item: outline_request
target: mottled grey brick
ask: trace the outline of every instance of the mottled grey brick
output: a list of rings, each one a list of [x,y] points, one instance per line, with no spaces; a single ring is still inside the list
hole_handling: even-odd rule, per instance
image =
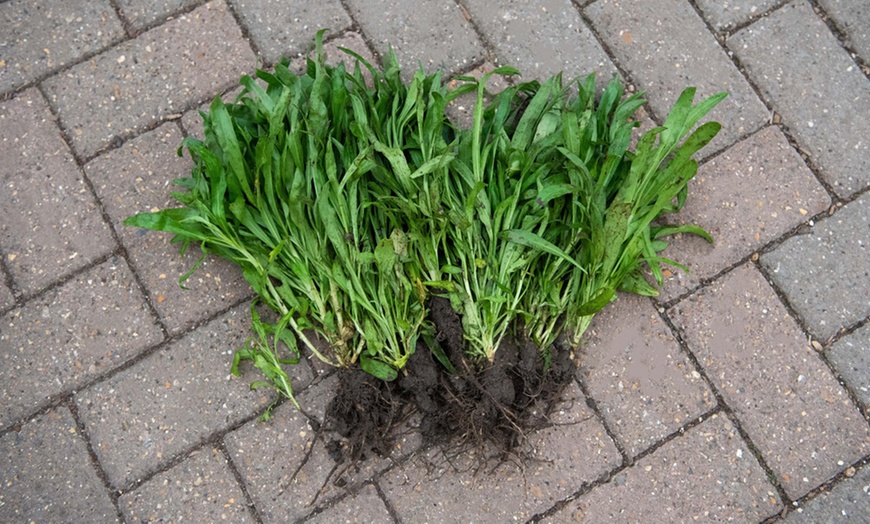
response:
[[[20,289],[28,295],[76,271],[116,248],[107,224],[103,221],[98,207],[57,127],[46,103],[37,90],[31,89],[0,105],[0,158],[4,159],[0,167],[0,247],[6,258],[6,265]]]
[[[82,157],[89,157],[115,140],[140,131],[165,117],[182,112],[225,87],[254,66],[255,57],[223,0],[215,0],[118,46],[45,82],[44,86],[78,155]]]
[[[717,31],[726,31],[744,23],[783,3],[785,0],[696,0],[699,8],[704,16]]]
[[[827,353],[829,360],[838,374],[866,406],[870,407],[870,324],[865,324],[863,327],[836,342]]]
[[[661,255],[685,265],[691,270],[688,274],[676,267],[666,266],[664,273],[666,281],[659,299],[665,301],[676,297],[754,252],[830,206],[830,197],[778,128],[771,126],[734,145],[701,166],[697,175],[690,183],[687,203],[679,214],[667,217],[666,221],[675,224],[697,224],[713,235],[713,245],[695,235],[681,235],[668,240],[670,245]]]
[[[133,482],[167,462],[176,455],[201,443],[211,435],[236,424],[262,410],[275,399],[274,391],[265,388],[250,391],[249,382],[263,379],[259,371],[243,364],[241,377],[231,376],[230,371],[234,351],[242,346],[249,332],[250,320],[249,309],[245,306],[233,309],[127,369],[77,394],[76,401],[96,452],[113,486],[120,488]],[[310,373],[304,366],[295,366],[290,372],[296,375],[294,385],[301,388]]]
[[[829,369],[810,346],[800,329],[761,274],[752,265],[744,264],[672,308],[668,313],[684,333],[684,339],[748,435],[792,499],[797,499],[839,473],[845,464],[852,463],[870,452],[870,428]]]
[[[772,251],[763,255],[761,261],[775,282],[782,290],[798,314],[806,323],[811,333],[823,341],[828,339],[843,327],[850,327],[870,314],[870,266],[867,261],[870,256],[870,195],[866,195],[845,206],[832,216],[820,221],[808,232],[791,237]]]
[[[84,439],[78,433],[75,421],[66,407],[57,407],[46,412],[22,425],[20,429],[11,431],[0,438],[0,521],[9,523],[18,522],[117,522],[118,518],[110,497],[92,465]]]
[[[383,501],[380,498],[374,485],[369,484],[355,494],[349,496],[333,506],[305,522],[310,523],[317,523],[330,524],[334,523],[353,524],[385,523],[393,521]]]
[[[191,245],[182,257],[178,244],[170,244],[172,234],[123,226],[123,220],[133,214],[181,205],[169,195],[171,191],[185,191],[171,184],[172,179],[188,176],[193,165],[186,149],[183,158],[175,154],[183,136],[174,123],[168,123],[94,159],[85,166],[85,170],[104,206],[120,238],[156,309],[170,332],[177,333],[251,295],[252,291],[237,265],[210,255],[202,264],[183,284],[187,289],[182,289],[178,282],[179,278],[190,270],[202,255],[197,245]]]
[[[611,429],[622,442],[629,455],[634,456],[712,408],[716,402],[711,391],[680,348],[677,342],[648,299],[630,295],[621,295],[618,299],[596,315],[584,338],[584,343],[578,354],[581,379]]]
[[[548,522],[758,522],[781,511],[782,503],[773,486],[767,481],[765,473],[726,415],[714,416],[659,448],[619,473],[606,484],[597,487],[568,504]]]
[[[347,0],[352,14],[379,53],[384,57],[391,44],[405,75],[409,79],[421,64],[426,71],[433,72],[439,68],[445,71],[445,75],[455,74],[468,68],[484,56],[484,49],[462,9],[453,0],[432,0],[424,2],[401,0]]]
[[[730,94],[704,119],[721,122],[722,130],[703,152],[702,156],[731,144],[741,137],[758,129],[770,117],[768,112],[749,84],[711,34],[687,0],[660,0],[656,2],[641,0],[599,0],[585,9],[593,24],[620,64],[627,70],[639,89],[646,90],[650,106],[658,119],[663,120],[681,92],[688,86],[697,86],[697,100],[725,90]]]
[[[0,5],[0,94],[14,89],[77,61],[86,55],[101,50],[124,37],[123,28],[108,0],[11,0]]]
[[[227,463],[227,459],[221,451],[210,446],[205,447],[193,453],[182,462],[168,470],[157,475],[134,491],[125,493],[119,498],[119,505],[127,522],[219,522],[246,523],[255,522],[246,504],[246,500]]]
[[[870,467],[865,466],[853,477],[844,479],[832,488],[803,503],[799,508],[790,512],[783,521],[786,524],[837,524],[841,523],[858,524],[870,524]]]
[[[163,21],[176,12],[198,3],[201,0],[117,0],[117,4],[126,21],[135,29],[140,29],[153,23]]]
[[[853,48],[865,62],[870,62],[870,10],[865,0],[819,0],[818,3],[844,33],[847,39],[846,44]]]
[[[45,404],[49,398],[76,388],[124,363],[161,340],[162,336],[146,306],[131,273],[122,259],[114,258],[76,276],[68,282],[13,310],[0,317],[0,407],[0,429],[5,427]]]
[[[3,311],[8,308],[15,304],[15,298],[11,290],[6,286],[4,282],[0,281],[0,311]],[[2,273],[0,273],[0,277],[2,277]]]
[[[819,168],[822,176],[840,196],[850,195],[870,184],[870,120],[863,109],[870,106],[870,83],[807,2],[792,2],[763,19],[738,32],[728,40],[728,45],[746,68],[749,76],[776,112],[782,115],[783,123]]]
[[[576,7],[568,0],[536,0],[528,2],[477,0],[469,0],[465,3],[487,39],[492,43],[498,55],[500,65],[509,65],[517,68],[526,80],[543,79],[564,71],[566,80],[578,75],[583,76],[593,72],[597,74],[599,85],[603,85],[619,73],[582,19]]]
[[[313,44],[316,32],[324,27],[330,30],[325,36],[338,33],[350,27],[352,22],[339,0],[298,0],[290,2],[283,0],[230,0],[258,50],[267,63],[276,63],[280,58],[297,56],[307,51]]]

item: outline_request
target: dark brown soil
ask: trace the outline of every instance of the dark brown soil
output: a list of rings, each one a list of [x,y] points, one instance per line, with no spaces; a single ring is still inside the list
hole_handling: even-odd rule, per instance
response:
[[[326,428],[345,439],[340,448],[349,451],[351,461],[365,459],[372,453],[386,457],[392,448],[394,430],[413,413],[421,414],[420,430],[424,444],[436,444],[448,447],[474,447],[492,445],[506,453],[514,450],[529,432],[546,425],[547,416],[574,375],[575,367],[566,350],[552,347],[552,361],[545,372],[540,350],[529,342],[507,337],[498,349],[495,362],[480,371],[464,358],[461,320],[445,299],[435,298],[431,305],[431,316],[435,326],[436,340],[456,370],[455,374],[449,373],[423,343],[409,360],[398,380],[388,384],[358,370],[340,370],[338,391],[327,409]],[[336,456],[337,461],[347,458]]]

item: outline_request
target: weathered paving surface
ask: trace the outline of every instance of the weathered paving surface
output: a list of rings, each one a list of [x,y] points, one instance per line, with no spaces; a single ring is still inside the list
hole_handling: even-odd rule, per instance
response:
[[[439,1],[368,0],[280,2],[273,0],[0,0],[0,522],[63,521],[401,522],[543,520],[550,522],[857,522],[867,518],[870,447],[870,256],[870,119],[870,16],[863,0],[631,0]],[[681,89],[694,84],[704,96],[724,89],[731,94],[712,116],[724,125],[690,187],[689,204],[671,223],[697,223],[714,233],[715,244],[687,236],[675,239],[664,255],[688,264],[690,273],[669,267],[659,298],[622,297],[597,317],[578,356],[580,368],[552,427],[530,436],[524,459],[475,476],[464,465],[477,463],[474,455],[446,456],[437,448],[415,453],[419,442],[410,435],[389,459],[372,460],[342,475],[343,485],[323,484],[334,464],[314,431],[334,382],[302,363],[295,380],[306,415],[283,403],[267,424],[256,420],[275,397],[246,387],[257,373],[230,376],[231,352],[247,337],[250,289],[236,268],[209,258],[182,290],[175,282],[197,259],[195,252],[182,257],[166,235],[129,230],[121,224],[127,215],[169,204],[170,182],[190,168],[189,158],[174,155],[182,136],[201,134],[198,112],[216,95],[234,94],[238,76],[286,57],[298,69],[316,31],[324,26],[330,60],[341,60],[340,45],[377,61],[391,43],[403,65],[469,75],[511,64],[531,79],[557,72],[621,77],[632,89],[649,91],[644,128],[659,124]],[[451,108],[460,122],[469,109],[464,98]]]

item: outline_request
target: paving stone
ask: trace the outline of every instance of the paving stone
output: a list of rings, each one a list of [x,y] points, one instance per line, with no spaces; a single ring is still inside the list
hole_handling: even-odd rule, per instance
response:
[[[47,81],[43,84],[78,155],[86,158],[121,138],[142,130],[162,118],[183,112],[237,79],[255,64],[255,57],[226,5],[220,0],[215,0],[118,46]]]
[[[698,7],[702,12],[704,16],[717,31],[723,32],[745,23],[782,3],[784,0],[729,0],[724,2],[713,0],[696,0]]]
[[[50,410],[27,422],[19,430],[9,432],[0,438],[0,522],[118,522],[117,514],[108,493],[92,465],[85,442],[78,433],[75,421],[65,406]]]
[[[850,326],[870,315],[870,282],[867,263],[870,244],[870,196],[866,195],[846,205],[835,214],[816,224],[809,233],[789,238],[774,250],[762,256],[761,261],[777,285],[781,288],[800,317],[806,322],[811,333],[824,341],[831,337],[842,327]]]
[[[244,364],[241,377],[231,377],[230,370],[234,351],[242,346],[249,332],[250,320],[248,307],[236,308],[176,341],[128,369],[76,395],[76,400],[82,417],[93,442],[94,448],[113,486],[120,488],[140,478],[174,456],[197,445],[216,432],[221,431],[264,409],[276,396],[267,388],[250,391],[249,382],[263,379],[259,371]],[[301,387],[307,379],[308,369],[297,365],[292,371],[300,375],[294,379],[294,385]]]
[[[606,484],[598,487],[569,504],[549,522],[582,522],[587,523],[614,522],[759,522],[780,511],[782,502],[766,478],[764,472],[727,416],[714,416],[636,462],[633,466],[619,473]]]
[[[0,158],[6,159],[0,166],[0,249],[6,258],[6,265],[19,288],[26,294],[31,294],[71,274],[116,249],[111,234],[66,145],[63,141],[47,105],[37,90],[31,89],[0,105]]]
[[[74,62],[86,55],[103,49],[124,37],[124,30],[108,0],[69,0],[61,2],[46,0],[11,0],[0,5],[0,42],[4,51],[0,59],[0,94],[13,90]]]
[[[870,105],[870,82],[806,2],[793,2],[735,34],[728,41],[728,45],[744,65],[749,76],[775,111],[781,114],[783,123],[819,168],[823,177],[841,197],[849,195],[870,184],[870,142],[866,138],[870,132],[870,123],[859,109]]]
[[[865,405],[870,407],[870,324],[865,324],[863,327],[836,342],[827,353],[829,360],[839,375]]]
[[[310,519],[305,523],[321,523],[326,524],[343,523],[347,524],[356,523],[363,524],[392,522],[392,518],[374,486],[370,484],[365,487],[356,494],[344,499],[336,505]]]
[[[494,46],[501,65],[509,65],[517,68],[527,80],[538,78],[544,79],[564,71],[566,81],[575,76],[596,73],[599,87],[603,87],[618,72],[582,19],[576,7],[568,0],[537,0],[526,2],[475,0],[468,0],[465,4],[486,37]]]
[[[621,441],[628,454],[634,456],[714,407],[716,401],[706,384],[681,350],[673,335],[661,319],[648,299],[624,294],[596,315],[590,328],[584,336],[584,343],[578,355],[581,379],[611,429]]]
[[[15,302],[15,298],[11,290],[0,280],[0,311],[3,311],[8,308],[14,305]],[[0,276],[2,276],[1,272]]]
[[[139,30],[150,24],[157,22],[161,22],[169,17],[174,13],[198,3],[201,0],[117,0],[117,4],[126,20],[132,28]]]
[[[740,137],[756,130],[769,118],[769,113],[741,74],[711,34],[690,3],[684,0],[662,0],[655,2],[640,0],[599,0],[585,9],[598,33],[622,66],[627,70],[639,89],[647,90],[650,107],[662,122],[684,88],[691,86],[697,87],[696,101],[722,91],[727,91],[730,95],[704,118],[722,123],[722,130],[702,152],[703,156],[730,145]]]
[[[587,405],[576,383],[566,393],[565,400],[552,416],[554,426],[530,435],[530,440],[518,453],[524,458],[522,466],[510,461],[493,468],[496,462],[482,464],[482,457],[470,452],[448,458],[437,448],[387,472],[378,482],[402,522],[450,522],[460,515],[466,522],[492,522],[525,521],[534,515],[546,510],[575,491],[585,482],[590,482],[621,463],[621,456]]]
[[[484,50],[469,20],[461,8],[451,0],[433,0],[425,2],[409,2],[402,0],[380,0],[374,3],[369,0],[348,0],[347,4],[353,16],[381,56],[385,56],[390,45],[395,52],[406,79],[410,79],[421,65],[429,73],[441,68],[449,76],[465,70],[484,56]]]
[[[219,450],[206,446],[166,472],[160,473],[132,492],[127,492],[120,497],[119,504],[127,522],[217,522],[221,521],[245,523],[255,521],[246,504],[246,500],[227,463],[226,456]]]
[[[840,472],[845,464],[853,463],[870,451],[870,428],[830,371],[806,341],[799,327],[789,315],[761,274],[752,265],[742,265],[670,310],[669,314],[683,330],[685,340],[750,438],[773,471],[790,497],[795,500]]]
[[[834,524],[838,523],[865,524],[870,523],[870,468],[865,466],[854,477],[844,479],[828,492],[819,495],[815,498],[806,502],[798,509],[789,513],[783,521],[786,524]]]
[[[864,0],[819,0],[818,3],[844,33],[847,38],[846,44],[853,48],[865,62],[870,61],[870,13]]]
[[[689,184],[689,197],[683,211],[665,219],[675,224],[693,223],[705,228],[714,237],[714,245],[695,235],[672,237],[669,248],[661,255],[687,265],[690,270],[688,274],[675,267],[669,267],[660,300],[668,300],[678,296],[764,246],[830,206],[830,198],[779,129],[773,126],[764,129],[726,150],[703,165],[696,176]]]
[[[306,52],[313,44],[316,31],[327,27],[332,35],[350,27],[352,22],[339,0],[305,0],[290,2],[283,0],[230,0],[262,57],[268,64],[276,63],[281,57],[292,57]]]
[[[68,282],[13,310],[0,317],[0,408],[0,430],[44,405],[48,399],[80,386],[120,365],[161,340],[162,336],[147,309],[131,273],[122,259],[114,258],[76,276]]]
[[[186,149],[183,158],[177,156],[176,151],[183,137],[175,124],[168,123],[94,159],[85,166],[85,170],[115,227],[133,265],[150,295],[152,302],[171,333],[177,333],[251,295],[252,291],[236,265],[210,255],[183,285],[189,289],[181,289],[177,279],[186,273],[202,255],[198,246],[192,244],[184,256],[179,255],[179,244],[170,244],[172,234],[129,227],[122,225],[124,219],[136,213],[181,206],[170,195],[170,191],[184,191],[180,187],[170,184],[173,179],[189,175],[193,164]]]
[[[267,422],[253,421],[226,436],[226,447],[244,482],[264,522],[290,522],[298,520],[313,512],[318,507],[327,506],[338,496],[360,487],[379,470],[392,463],[388,460],[367,459],[356,466],[339,465],[330,457],[326,440],[333,439],[328,434],[318,438],[307,417],[288,402],[274,409],[272,418]],[[327,403],[332,397],[336,382],[334,375],[312,385],[298,396],[298,401],[303,410],[321,422]],[[400,454],[414,450],[408,436],[398,443]]]

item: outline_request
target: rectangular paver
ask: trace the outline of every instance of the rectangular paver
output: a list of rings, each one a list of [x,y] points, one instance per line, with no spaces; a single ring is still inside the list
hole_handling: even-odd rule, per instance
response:
[[[352,22],[339,0],[298,0],[290,2],[283,0],[230,0],[263,59],[270,64],[276,63],[281,57],[293,57],[303,53],[313,46],[314,38],[317,31],[324,28],[329,28],[328,36],[338,33],[350,27]]]
[[[403,75],[408,79],[421,66],[430,73],[440,68],[445,71],[445,76],[464,71],[484,56],[484,50],[469,20],[458,5],[451,0],[434,0],[423,2],[410,2],[403,0],[349,0],[347,4],[353,16],[382,57],[391,45],[403,70]]]
[[[827,353],[828,358],[836,371],[845,382],[865,405],[870,408],[870,324],[865,324],[863,327],[836,342]]]
[[[108,0],[11,0],[0,5],[0,94],[10,91],[77,61],[86,55],[101,50],[124,37],[123,28]]]
[[[776,284],[781,288],[800,317],[806,322],[811,333],[824,342],[843,327],[849,327],[870,315],[870,281],[867,277],[867,262],[870,255],[870,195],[866,195],[848,204],[832,216],[818,222],[809,233],[791,237],[772,251],[762,256],[761,261]]]
[[[697,4],[704,16],[717,31],[723,32],[745,23],[782,3],[786,0],[730,0],[726,1],[716,0],[697,0]]]
[[[488,465],[482,464],[479,455],[466,453],[448,458],[437,448],[389,471],[378,482],[401,522],[446,522],[455,520],[459,514],[465,522],[523,522],[574,492],[585,482],[590,482],[620,464],[622,460],[616,448],[586,403],[578,387],[574,384],[566,391],[563,403],[557,407],[551,419],[555,425],[529,436],[529,440],[517,453],[524,468],[509,460],[495,468],[496,460]]]
[[[618,72],[582,19],[578,10],[569,0],[536,0],[528,2],[473,0],[464,2],[487,39],[492,43],[498,55],[500,65],[508,65],[518,68],[524,80],[543,79],[564,71],[566,81],[575,76],[596,73],[599,87],[605,85]]]
[[[4,282],[0,281],[0,312],[4,311],[9,308],[13,306],[15,302],[15,298],[12,291],[8,288]],[[2,277],[2,273],[0,273],[0,277]]]
[[[592,524],[608,522],[759,522],[781,510],[782,504],[773,486],[769,484],[762,469],[727,417],[720,415],[714,416],[671,441],[618,474],[606,484],[599,486],[569,504],[547,522],[580,522]]]
[[[845,34],[847,38],[847,45],[853,48],[866,63],[870,58],[870,12],[867,8],[866,0],[819,0],[819,4]]]
[[[23,425],[19,430],[9,432],[0,438],[0,521],[9,523],[18,522],[118,522],[117,512],[89,457],[85,441],[78,433],[75,421],[67,408],[59,407],[44,413]]]
[[[712,234],[714,241],[712,245],[700,237],[688,234],[669,240],[671,246],[661,255],[688,266],[689,274],[675,267],[669,267],[660,300],[668,300],[678,296],[764,246],[827,208],[830,204],[830,197],[778,128],[771,126],[734,145],[701,166],[697,175],[689,184],[689,195],[686,205],[678,215],[669,216],[664,219],[673,224],[698,224]]]
[[[212,255],[182,284],[188,289],[181,288],[177,280],[190,270],[202,255],[197,245],[191,245],[182,257],[177,244],[170,244],[172,234],[123,226],[123,219],[136,213],[181,206],[169,193],[173,191],[184,192],[183,188],[170,184],[173,179],[190,175],[193,164],[186,150],[181,158],[175,153],[183,137],[174,123],[169,123],[124,144],[121,148],[107,152],[87,164],[85,169],[119,236],[156,309],[170,332],[176,333],[236,303],[252,293],[239,268]]]
[[[105,381],[77,394],[76,399],[83,420],[92,439],[94,448],[113,486],[120,488],[140,478],[177,454],[195,446],[214,433],[227,428],[264,409],[275,397],[273,391],[263,388],[253,391],[248,387],[251,381],[262,379],[259,371],[244,365],[242,377],[231,377],[230,370],[234,351],[242,346],[248,334],[250,318],[246,305],[232,310]],[[294,384],[299,387],[305,384],[308,368],[297,366],[291,371],[300,374]]]
[[[227,463],[227,459],[220,450],[206,446],[170,469],[155,476],[134,491],[125,493],[119,498],[119,505],[127,522],[215,522],[250,523],[255,521],[246,504],[246,500]]]
[[[844,479],[829,491],[818,495],[813,499],[807,501],[795,511],[790,512],[783,521],[786,524],[833,524],[837,523],[864,524],[870,523],[870,467],[864,466],[857,474],[850,478]]]
[[[792,2],[732,36],[727,43],[745,67],[749,76],[776,112],[782,114],[784,124],[820,169],[821,174],[840,196],[850,195],[870,184],[870,122],[861,109],[870,106],[870,82],[807,2]]]
[[[45,82],[44,86],[78,155],[87,158],[116,140],[141,130],[166,116],[179,113],[211,96],[255,66],[255,57],[224,1],[216,0],[120,45]]]
[[[751,87],[726,54],[687,0],[661,0],[654,2],[643,0],[599,0],[585,9],[595,28],[639,88],[647,91],[650,105],[656,116],[663,120],[683,89],[690,86],[697,87],[697,100],[725,90],[730,94],[705,119],[719,121],[723,126],[719,134],[701,154],[709,154],[732,143],[739,137],[757,130],[769,117],[768,112]]]
[[[339,523],[352,524],[388,523],[394,522],[383,501],[379,496],[374,485],[369,484],[355,494],[347,497],[334,506],[329,508],[306,522],[315,524],[319,523],[326,524]]]
[[[579,355],[581,379],[611,429],[620,439],[629,456],[634,456],[714,407],[715,398],[702,378],[682,351],[674,337],[648,299],[622,294],[619,299],[597,314],[585,336]]]
[[[11,311],[0,317],[0,397],[0,429],[5,427],[45,404],[49,398],[67,392],[120,365],[162,340],[162,336],[146,306],[131,273],[122,259],[114,258],[78,275],[70,281]]]
[[[0,105],[0,158],[4,159],[0,167],[0,247],[6,258],[6,265],[19,288],[26,294],[31,294],[85,266],[116,248],[109,229],[68,148],[62,139],[53,117],[44,99],[36,89],[31,89]]]
[[[683,330],[685,340],[763,457],[777,476],[790,497],[796,499],[829,479],[870,451],[870,428],[828,368],[810,346],[801,331],[762,276],[752,265],[744,264],[670,310],[669,314]]]
[[[170,15],[178,11],[189,7],[199,2],[201,0],[117,0],[117,4],[127,23],[133,28],[137,30],[156,22],[160,22],[164,20]]]

